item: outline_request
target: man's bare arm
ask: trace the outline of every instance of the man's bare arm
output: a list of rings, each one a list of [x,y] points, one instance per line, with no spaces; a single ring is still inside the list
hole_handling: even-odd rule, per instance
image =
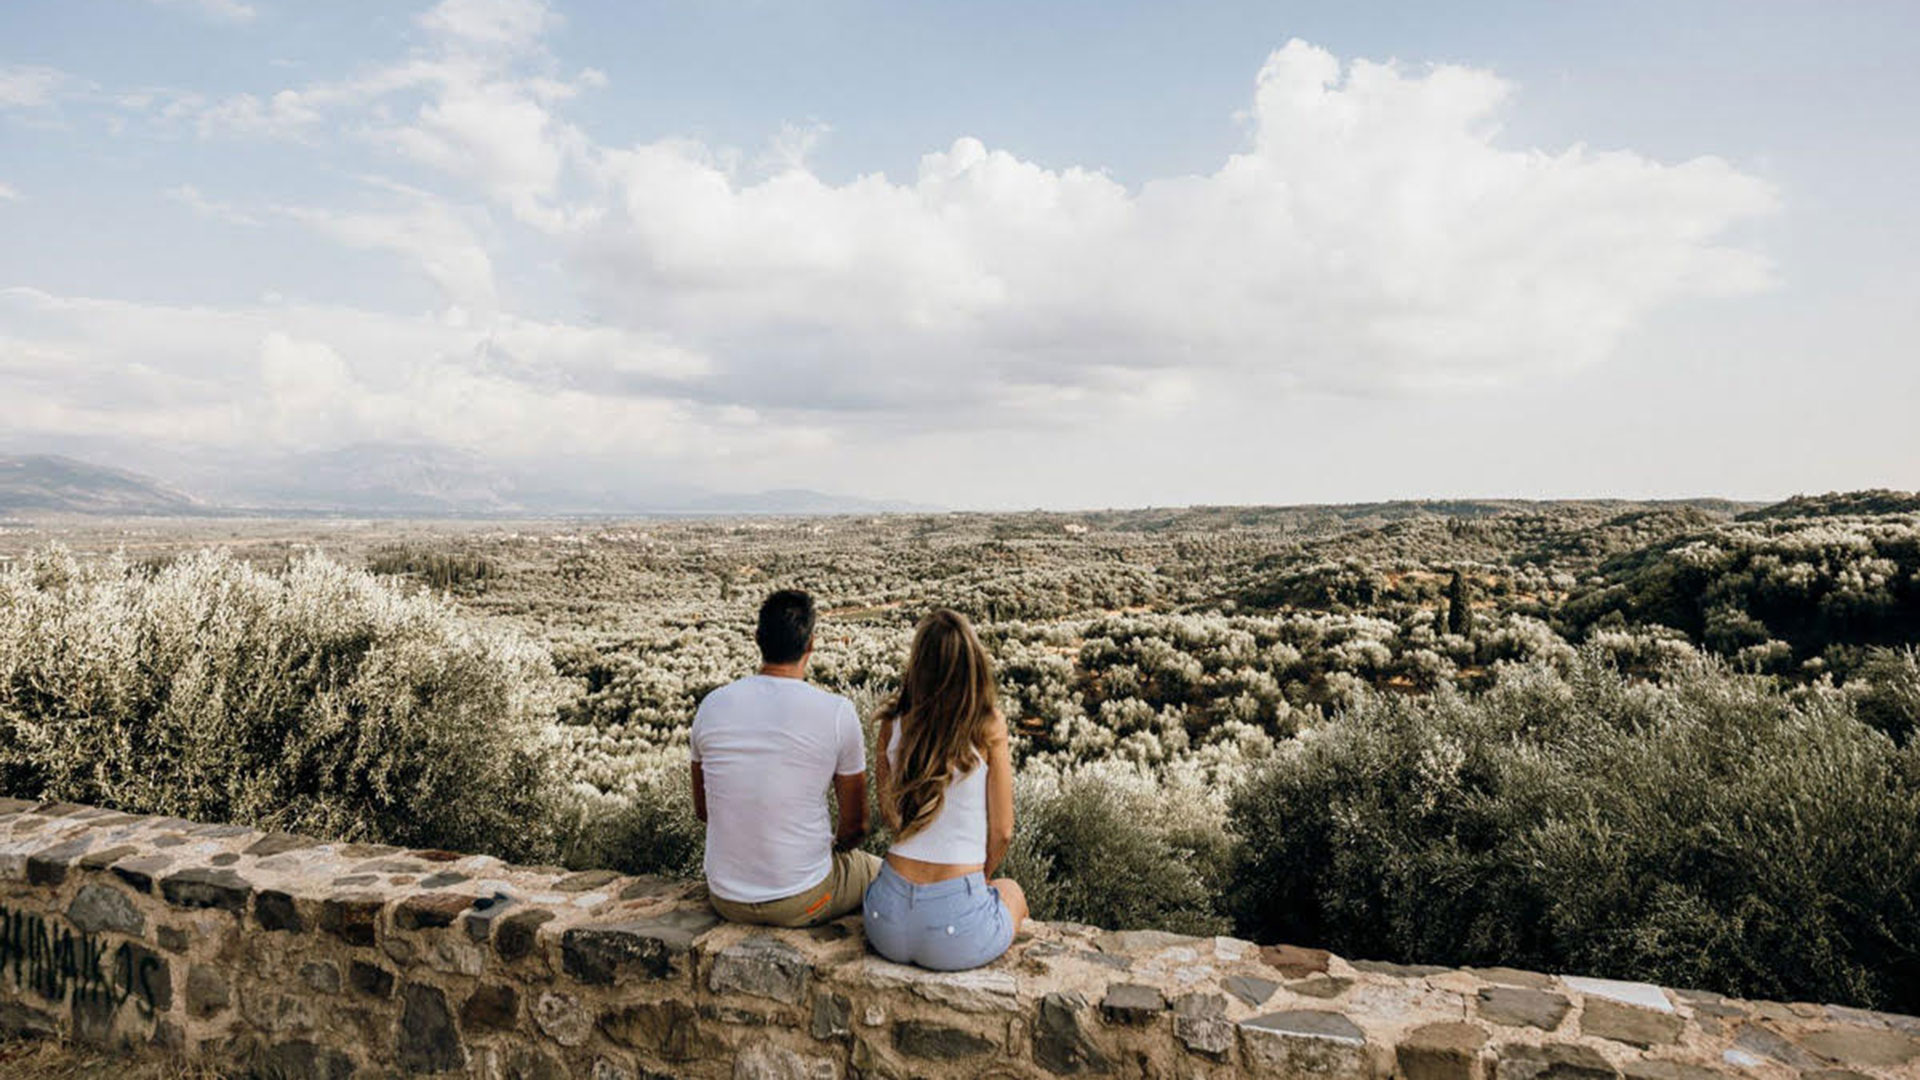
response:
[[[844,775],[836,775],[833,782],[838,808],[838,825],[834,846],[837,851],[851,850],[865,839],[869,831],[867,780],[864,772]]]
[[[697,819],[703,823],[707,821],[706,793],[704,786],[704,777],[701,763],[697,761],[691,763],[691,787],[694,810]]]

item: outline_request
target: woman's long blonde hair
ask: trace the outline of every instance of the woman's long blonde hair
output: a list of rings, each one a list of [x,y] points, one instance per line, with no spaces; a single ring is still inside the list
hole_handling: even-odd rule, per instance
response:
[[[897,839],[904,839],[927,827],[941,813],[948,784],[976,766],[994,724],[1001,723],[996,702],[996,684],[991,659],[964,615],[943,607],[928,614],[918,623],[898,694],[880,709],[879,719],[891,722],[898,732],[899,752],[890,771],[889,789],[879,794]]]

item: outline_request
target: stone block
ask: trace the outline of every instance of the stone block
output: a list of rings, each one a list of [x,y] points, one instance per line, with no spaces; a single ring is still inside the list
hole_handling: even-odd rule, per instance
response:
[[[163,878],[159,883],[161,894],[173,906],[189,909],[218,909],[238,915],[244,912],[253,891],[251,884],[233,870],[207,867],[189,867]]]
[[[1357,971],[1370,974],[1384,975],[1401,979],[1416,979],[1448,973],[1454,969],[1436,965],[1406,964],[1384,961],[1359,960],[1351,962],[1351,966]]]
[[[312,839],[282,832],[270,832],[243,849],[244,854],[257,857],[267,857],[293,851],[306,849],[318,846],[319,842]]]
[[[465,1053],[443,992],[439,988],[419,983],[409,983],[402,989],[402,1012],[396,1044],[396,1058],[403,1071],[418,1073],[458,1072],[465,1067]]]
[[[316,992],[329,995],[338,993],[341,988],[341,979],[339,970],[334,964],[324,961],[314,961],[302,964],[298,973],[301,984]]]
[[[1288,984],[1287,988],[1290,992],[1304,996],[1325,999],[1334,999],[1344,994],[1354,986],[1354,979],[1324,974],[1317,974]]]
[[[514,901],[503,892],[487,896],[477,897],[461,917],[460,923],[469,938],[477,944],[489,941],[494,923],[511,909]]]
[[[1821,1062],[1809,1053],[1772,1030],[1755,1023],[1746,1023],[1736,1032],[1730,1052],[1743,1053],[1759,1058],[1767,1058],[1798,1069],[1817,1067]]]
[[[1250,1006],[1257,1008],[1265,1003],[1280,986],[1277,982],[1254,976],[1236,975],[1222,981],[1223,988]]]
[[[1177,998],[1173,1003],[1175,1036],[1188,1051],[1216,1060],[1225,1060],[1232,1050],[1236,1039],[1235,1025],[1226,1018],[1227,998],[1217,994],[1191,993]]]
[[[562,966],[566,973],[584,984],[611,985],[628,975],[651,979],[665,978],[672,973],[676,961],[685,957],[695,937],[719,922],[717,914],[682,908],[653,918],[568,929],[562,936]]]
[[[188,928],[163,925],[156,928],[156,940],[161,947],[176,954],[185,953],[192,943]]]
[[[710,1059],[724,1052],[724,1045],[700,1028],[698,1012],[684,1001],[668,1000],[663,1002],[633,1004],[611,1010],[600,1018],[599,1025],[602,1031],[616,1043],[659,1056],[670,1063]]]
[[[556,918],[553,912],[542,909],[522,909],[513,912],[498,920],[498,928],[494,935],[494,949],[502,961],[511,962],[532,954],[537,946],[537,934],[539,926]]]
[[[395,974],[378,965],[359,960],[352,960],[348,972],[348,984],[357,992],[376,999],[385,1000],[391,997],[395,981]]]
[[[1860,1027],[1851,1027],[1814,1032],[1798,1040],[1801,1048],[1829,1061],[1845,1065],[1879,1068],[1893,1068],[1910,1064],[1920,1057],[1920,1041],[1898,1031]]]
[[[1109,985],[1100,1005],[1101,1017],[1109,1024],[1141,1026],[1151,1023],[1167,1008],[1167,1003],[1161,992],[1156,988],[1138,984],[1115,983]]]
[[[87,853],[91,846],[90,840],[81,838],[67,841],[37,852],[29,853],[26,860],[26,880],[30,885],[55,886],[64,883],[71,867]]]
[[[1129,930],[1125,931],[1110,931],[1099,934],[1093,939],[1094,947],[1106,953],[1125,955],[1135,955],[1152,953],[1175,947],[1197,948],[1208,943],[1206,939],[1159,930]]]
[[[577,999],[567,994],[549,991],[542,993],[534,1002],[532,1011],[536,1024],[542,1032],[564,1047],[576,1047],[583,1044],[591,1034],[594,1026],[593,1018]]]
[[[165,1012],[172,1008],[173,990],[170,964],[167,958],[139,944],[128,942],[125,962],[112,964],[112,982],[121,998],[132,996],[144,1000],[154,1011]]]
[[[713,958],[708,973],[708,988],[715,993],[737,992],[794,1004],[801,1002],[806,994],[811,973],[811,965],[805,956],[793,946],[771,935],[756,935],[719,951]]]
[[[1488,1040],[1487,1032],[1472,1024],[1455,1021],[1426,1024],[1404,1035],[1396,1049],[1397,1064],[1404,1080],[1482,1080],[1486,1072],[1479,1053]]]
[[[1017,979],[1011,971],[989,968],[953,972],[933,971],[907,965],[895,964],[875,956],[865,956],[835,972],[837,978],[856,986],[882,991],[906,990],[921,998],[962,1012],[1012,1012],[1018,1010]]]
[[[1034,1023],[1033,1046],[1034,1060],[1047,1070],[1058,1075],[1074,1075],[1084,1073],[1105,1073],[1111,1069],[1112,1063],[1090,1036],[1082,1019],[1091,1012],[1086,999],[1077,993],[1054,992],[1044,996],[1038,1004]]]
[[[1599,998],[1652,1011],[1670,1013],[1674,1011],[1671,1001],[1660,987],[1645,983],[1577,976],[1567,976],[1560,979],[1563,984],[1590,999]]]
[[[1580,1018],[1580,1033],[1646,1048],[1651,1046],[1671,1044],[1677,1040],[1684,1026],[1681,1018],[1671,1011],[1662,1012],[1623,1003],[1607,998],[1588,996]]]
[[[460,1013],[460,1026],[466,1030],[511,1030],[517,1021],[519,996],[514,987],[504,984],[484,984],[475,988],[462,1005]]]
[[[1241,1022],[1239,1028],[1248,1063],[1257,1074],[1298,1077],[1370,1080],[1375,1072],[1364,1032],[1344,1014],[1329,1011],[1289,1010],[1255,1017]]]
[[[506,1051],[503,1072],[503,1080],[571,1080],[565,1066],[543,1050],[525,1046],[513,1046]]]
[[[377,894],[364,893],[344,896],[330,897],[321,902],[318,922],[321,930],[351,945],[362,947],[372,947],[378,939],[378,924],[386,900]]]
[[[394,924],[400,930],[416,930],[449,927],[473,902],[473,896],[450,893],[424,893],[410,895],[401,900],[394,910]]]
[[[34,1039],[52,1037],[58,1033],[58,1022],[54,1016],[16,1001],[0,1000],[0,1036]]]
[[[110,932],[135,937],[144,936],[146,918],[124,891],[107,885],[87,884],[80,887],[67,908],[67,919],[77,928],[88,934]]]
[[[267,1048],[262,1054],[260,1073],[278,1080],[351,1080],[357,1071],[352,1059],[340,1051],[320,1046],[310,1041],[299,1040],[280,1043]]]
[[[995,1042],[981,1035],[958,1028],[917,1020],[895,1022],[892,1032],[892,1043],[895,1050],[907,1056],[929,1060],[955,1060],[975,1057],[995,1052],[998,1048]]]
[[[1289,979],[1303,978],[1309,975],[1327,972],[1332,954],[1325,950],[1286,945],[1263,946],[1260,950],[1260,958],[1263,963],[1279,971]]]
[[[116,1035],[114,1024],[116,1008],[111,997],[104,995],[83,995],[73,999],[70,1010],[71,1027],[70,1036],[73,1041],[82,1045],[102,1049],[122,1049],[129,1041],[123,1033]]]
[[[820,1040],[844,1040],[852,1034],[851,999],[838,993],[817,992],[813,999],[809,1029],[814,1038]]]
[[[566,893],[583,893],[608,885],[620,879],[621,875],[613,871],[601,869],[584,871],[569,874],[555,882],[552,887],[554,891]]]
[[[1565,996],[1548,991],[1501,986],[1482,988],[1478,993],[1475,1005],[1477,1015],[1482,1019],[1508,1026],[1528,1026],[1547,1031],[1555,1031],[1570,1010],[1571,1004]]]
[[[112,873],[138,892],[152,894],[154,890],[154,878],[173,865],[173,859],[160,855],[146,855],[120,860],[110,867]]]
[[[210,1018],[227,1009],[231,1003],[229,983],[226,974],[216,966],[196,964],[189,967],[186,991],[186,1005],[189,1016],[198,1019]]]
[[[94,871],[106,870],[119,860],[138,854],[140,849],[127,845],[119,845],[91,852],[81,857],[75,865],[83,869]]]
[[[1575,1043],[1509,1044],[1499,1049],[1494,1080],[1617,1080],[1619,1073],[1607,1059],[1591,1047]]]
[[[731,1075],[733,1080],[835,1080],[837,1073],[835,1063],[827,1058],[803,1054],[768,1042],[756,1042],[742,1048],[735,1059]]]
[[[255,922],[265,931],[303,933],[306,927],[293,898],[286,892],[275,890],[261,890],[256,895],[254,907]]]
[[[1497,966],[1485,968],[1476,968],[1470,967],[1463,970],[1485,981],[1501,985],[1532,989],[1549,989],[1556,983],[1552,976],[1541,973]]]
[[[619,899],[627,901],[654,898],[664,896],[679,887],[678,883],[654,876],[642,876],[634,879],[620,889],[617,895]]]

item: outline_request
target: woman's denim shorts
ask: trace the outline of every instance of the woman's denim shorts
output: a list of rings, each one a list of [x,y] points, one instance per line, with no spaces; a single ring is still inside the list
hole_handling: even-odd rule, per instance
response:
[[[1001,956],[1011,946],[1014,930],[1011,915],[996,889],[978,871],[959,878],[921,886],[905,880],[889,865],[884,865],[864,895],[864,933],[875,950],[890,961],[938,970],[959,970],[980,967]]]

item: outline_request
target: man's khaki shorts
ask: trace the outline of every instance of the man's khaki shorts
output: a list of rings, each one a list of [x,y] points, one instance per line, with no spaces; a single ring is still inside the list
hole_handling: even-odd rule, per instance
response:
[[[794,896],[758,903],[741,903],[710,895],[710,902],[716,912],[729,921],[786,927],[816,926],[859,910],[866,890],[877,875],[882,864],[879,858],[866,851],[834,852],[829,875],[820,884]]]

